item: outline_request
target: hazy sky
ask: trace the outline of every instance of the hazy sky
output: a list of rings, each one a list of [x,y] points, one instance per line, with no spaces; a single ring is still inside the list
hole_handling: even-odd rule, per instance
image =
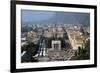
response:
[[[40,11],[36,11],[26,10],[22,10],[22,21],[28,22],[32,21],[30,22],[35,22],[40,21],[47,20],[53,17],[56,13],[57,12],[50,12]]]
[[[54,23],[62,23],[67,24],[65,23],[70,24],[79,24],[77,23],[84,24],[88,24],[89,26],[90,22],[90,14],[88,13],[84,13],[70,12],[60,12],[46,11],[42,11],[28,10],[23,10],[22,9],[21,14],[22,23],[28,23],[37,24],[35,23],[39,24],[43,23],[42,24],[52,23],[56,24]]]

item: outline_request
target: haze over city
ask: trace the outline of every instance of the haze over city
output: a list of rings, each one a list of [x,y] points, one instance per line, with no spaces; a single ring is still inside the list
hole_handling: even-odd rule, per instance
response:
[[[51,24],[55,24],[59,23],[64,24],[76,24],[89,25],[90,23],[90,14],[89,13],[85,13],[71,12],[61,12],[47,11],[42,11],[28,10],[23,10],[21,11],[22,17],[22,24],[28,23],[26,24],[49,24],[47,23]]]

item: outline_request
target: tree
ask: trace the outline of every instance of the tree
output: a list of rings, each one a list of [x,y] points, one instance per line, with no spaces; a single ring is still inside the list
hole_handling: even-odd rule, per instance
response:
[[[81,53],[81,47],[79,45],[78,50],[78,55],[82,54]]]
[[[39,46],[38,44],[35,44],[31,42],[28,42],[28,45],[23,46],[22,49],[23,50],[27,51],[26,52],[24,56],[22,57],[21,61],[24,62],[34,62],[38,61],[34,59],[33,56],[37,54],[37,53]]]

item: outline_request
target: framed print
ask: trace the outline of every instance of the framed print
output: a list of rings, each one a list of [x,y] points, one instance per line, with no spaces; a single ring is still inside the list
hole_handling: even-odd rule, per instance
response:
[[[16,72],[33,71],[52,70],[64,69],[68,69],[83,68],[96,67],[97,65],[97,7],[92,5],[83,5],[71,4],[51,3],[41,2],[21,1],[11,1],[11,72]]]

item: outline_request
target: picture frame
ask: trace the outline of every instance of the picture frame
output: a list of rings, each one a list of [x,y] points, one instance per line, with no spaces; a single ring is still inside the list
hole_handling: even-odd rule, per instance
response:
[[[10,39],[11,43],[10,42],[11,50],[11,64],[10,69],[11,67],[11,72],[22,72],[37,71],[54,70],[69,69],[73,69],[86,68],[97,67],[97,6],[91,5],[72,4],[54,3],[40,2],[26,1],[11,1],[11,35]],[[32,21],[36,21],[36,19],[39,20],[42,16],[41,22],[43,18],[45,21],[47,17],[49,19],[49,15],[50,17],[53,15],[54,15],[53,20],[48,20],[48,22],[44,23],[40,22],[41,23],[41,25],[39,25],[38,24],[40,23],[36,23],[37,25],[36,26],[34,25],[31,27],[38,27],[38,30],[43,31],[39,29],[40,26],[42,27],[41,28],[45,29],[44,31],[49,29],[46,29],[46,27],[51,26],[49,27],[53,26],[59,28],[60,26],[62,27],[60,28],[65,28],[65,25],[62,25],[65,24],[67,24],[68,21],[70,21],[69,23],[72,24],[71,21],[75,23],[76,24],[80,24],[79,27],[81,29],[80,27],[82,26],[83,27],[81,24],[86,21],[85,25],[86,24],[90,24],[86,26],[89,27],[89,37],[88,35],[90,42],[90,46],[88,46],[90,51],[89,54],[89,59],[85,59],[86,57],[83,60],[83,56],[82,54],[81,58],[78,58],[80,55],[78,54],[79,52],[75,54],[74,52],[75,57],[73,57],[73,61],[71,56],[71,59],[66,58],[68,59],[65,60],[65,58],[59,60],[62,60],[60,61],[58,61],[58,59],[59,55],[56,54],[58,56],[54,57],[55,55],[47,57],[45,61],[47,62],[44,62],[43,63],[41,58],[37,56],[36,59],[38,58],[38,62],[34,62],[26,61],[26,59],[22,59],[22,52],[24,55],[25,51],[23,52],[21,45],[22,43],[22,36],[23,32],[22,27],[25,25],[23,25],[24,20],[28,20],[30,21],[32,19]],[[58,45],[52,46],[58,48],[62,48],[62,44],[61,43],[63,42],[53,40],[52,43],[53,41],[52,45],[56,44],[55,43],[59,45],[58,47],[56,46]],[[73,27],[75,25],[66,25],[66,29],[67,31],[67,26],[69,31],[68,32],[70,31],[69,27],[72,27],[78,30],[78,26]],[[33,19],[32,18],[31,12],[27,12],[29,11],[33,11],[35,19]],[[25,23],[27,27],[29,26],[27,25],[32,23],[27,23]],[[62,55],[62,57],[64,56],[68,57],[67,56],[68,55]],[[33,25],[34,24],[36,22],[32,22]],[[51,23],[49,24],[46,26],[47,23]],[[39,18],[35,18],[38,16],[39,16]],[[83,30],[85,31],[85,26]],[[48,57],[50,59],[47,61]],[[57,62],[55,59],[55,58],[57,58]],[[60,55],[61,55],[61,51],[60,50]],[[82,57],[82,60],[77,60],[80,59],[81,59]],[[67,17],[67,14],[68,15],[70,16]],[[66,15],[66,16],[65,18],[64,15]],[[76,17],[72,17],[75,16],[76,14]],[[84,18],[86,16],[87,16],[85,19]],[[69,18],[71,19],[67,19],[68,17]],[[60,25],[57,25],[55,24],[59,24]],[[40,14],[40,15],[38,14],[39,12]],[[76,21],[78,22],[76,23],[75,21]],[[45,24],[46,25],[42,25],[43,24]],[[51,28],[50,28],[50,29],[54,30]],[[62,33],[64,31],[63,29]],[[53,52],[55,50],[51,51]],[[59,54],[59,52],[57,52],[58,54]],[[49,53],[46,54],[49,55]],[[77,54],[79,55],[77,56],[76,56]],[[65,21],[66,18],[67,20]],[[28,30],[27,33],[29,32]],[[66,52],[65,49],[64,51]],[[62,52],[64,53],[63,50]],[[33,54],[32,57],[33,59]],[[82,20],[84,19],[84,21]],[[73,30],[75,31],[77,30]],[[75,52],[77,52],[76,50]],[[50,53],[52,54],[54,53]],[[52,59],[53,57],[54,59]],[[44,59],[42,60],[44,61]],[[44,16],[44,19],[43,17]],[[78,19],[80,20],[77,20]],[[79,22],[81,23],[78,23]],[[80,31],[79,32],[80,34]],[[52,60],[54,61],[51,61]],[[52,62],[49,62],[50,61]]]

